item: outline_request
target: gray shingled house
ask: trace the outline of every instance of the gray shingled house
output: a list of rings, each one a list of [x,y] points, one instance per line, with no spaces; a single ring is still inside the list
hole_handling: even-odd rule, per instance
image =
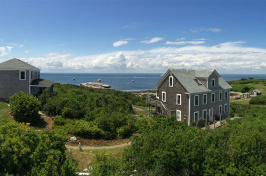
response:
[[[214,116],[219,116],[224,117],[229,115],[230,107],[230,92],[231,86],[218,74],[216,70],[197,70],[175,69],[168,69],[161,77],[161,78],[155,87],[157,93],[156,97],[158,101],[157,102],[157,112],[161,113],[168,116],[172,115],[176,116],[177,120],[186,120],[189,124],[192,122],[197,122],[201,116],[205,120],[213,122]]]
[[[40,69],[29,64],[18,59],[15,58],[10,60],[0,63],[0,100],[6,101],[9,100],[9,97],[16,93],[20,91],[28,93],[31,93],[32,95],[36,96],[40,93],[43,88],[50,87],[52,92],[53,85],[53,81],[48,80],[40,79]]]

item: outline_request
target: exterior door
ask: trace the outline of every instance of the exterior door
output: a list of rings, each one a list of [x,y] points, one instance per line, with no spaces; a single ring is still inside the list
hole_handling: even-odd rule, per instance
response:
[[[181,111],[180,110],[176,110],[176,119],[177,121],[181,121]]]
[[[210,109],[209,110],[209,121],[213,121],[213,108],[212,108]]]

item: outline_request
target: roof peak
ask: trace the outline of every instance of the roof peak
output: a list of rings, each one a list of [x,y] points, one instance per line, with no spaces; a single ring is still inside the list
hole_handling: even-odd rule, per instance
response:
[[[13,58],[13,59],[8,60],[4,62],[0,63],[0,70],[24,70],[22,69],[27,70],[40,70],[40,69],[27,63],[28,62],[25,62],[17,58]]]

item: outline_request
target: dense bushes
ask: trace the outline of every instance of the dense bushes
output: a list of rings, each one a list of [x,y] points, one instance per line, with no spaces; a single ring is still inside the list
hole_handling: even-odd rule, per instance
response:
[[[62,118],[61,116],[56,116],[54,119],[54,124],[56,128],[60,128],[69,133],[75,135],[80,136],[86,138],[91,138],[98,139],[105,138],[109,139],[117,137],[123,137],[121,138],[129,137],[136,129],[135,123],[137,118],[133,115],[128,115],[126,116],[115,116],[119,119],[108,117],[108,116],[100,118],[97,118],[97,119],[93,121],[79,120]]]
[[[32,95],[28,93],[19,92],[10,97],[10,105],[11,113],[16,120],[20,122],[33,123],[37,120],[39,116],[38,112],[40,107],[38,100]]]
[[[128,92],[115,91],[111,90],[97,90],[71,85],[67,85],[55,84],[53,93],[46,91],[40,96],[40,100],[43,111],[52,116],[57,116],[54,123],[55,127],[61,128],[71,134],[80,136],[86,138],[93,138],[97,139],[102,138],[110,139],[118,137],[129,137],[136,129],[135,123],[136,121],[136,116],[132,115],[133,111],[132,106],[132,101],[136,101],[138,96]]]
[[[21,176],[28,175],[41,176],[45,175],[58,176],[68,176],[75,175],[75,166],[70,160],[66,158],[65,152],[65,148],[64,144],[66,140],[66,135],[61,131],[41,132],[37,132],[32,130],[26,125],[22,124],[18,124],[10,120],[0,118],[0,175],[12,175]]]
[[[266,105],[266,96],[264,95],[259,95],[254,97],[250,100],[249,104],[250,102],[250,104],[261,105]]]
[[[254,89],[255,89],[255,88],[248,85],[239,84],[237,85],[232,85],[232,87],[231,91],[241,92],[244,93],[249,92]]]
[[[249,110],[245,118],[232,120],[228,120],[224,127],[213,130],[207,129],[203,130],[196,127],[189,126],[185,123],[176,121],[172,118],[157,118],[153,119],[139,130],[141,135],[132,137],[132,145],[125,150],[122,159],[113,159],[109,156],[98,156],[93,167],[92,175],[104,175],[108,172],[108,175],[163,175],[167,176],[178,175],[265,175],[266,163],[266,152],[265,148],[266,144],[266,138],[265,131],[266,127],[265,116],[265,110],[261,108],[257,109],[255,108]],[[264,113],[258,114],[256,118],[252,115],[255,111]]]

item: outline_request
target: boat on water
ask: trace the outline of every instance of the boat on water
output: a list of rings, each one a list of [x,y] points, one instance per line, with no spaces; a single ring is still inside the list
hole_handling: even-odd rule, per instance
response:
[[[98,82],[101,82],[101,79],[97,79]]]
[[[75,78],[72,79],[75,80]]]
[[[132,82],[135,82],[135,80],[132,80]]]

